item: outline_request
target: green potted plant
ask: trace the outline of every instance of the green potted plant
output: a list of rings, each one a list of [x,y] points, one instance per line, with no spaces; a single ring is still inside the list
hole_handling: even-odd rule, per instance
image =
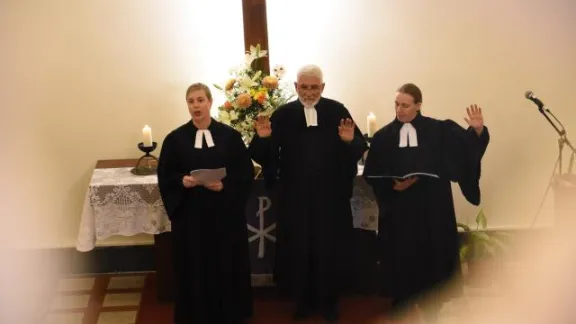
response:
[[[487,230],[487,218],[482,208],[478,212],[475,219],[476,229],[472,230],[469,226],[459,223],[456,225],[464,231],[464,239],[460,246],[460,260],[467,265],[468,278],[478,283],[482,278],[488,278],[491,272],[498,264],[495,259],[499,255],[505,251],[506,245],[502,239],[507,234],[496,232],[491,233]]]

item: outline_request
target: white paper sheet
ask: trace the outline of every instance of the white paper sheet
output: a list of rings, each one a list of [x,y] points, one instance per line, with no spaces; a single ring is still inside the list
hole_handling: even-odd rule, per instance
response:
[[[221,168],[217,169],[199,169],[191,171],[190,174],[192,176],[200,183],[203,184],[220,181],[226,176],[226,168]]]

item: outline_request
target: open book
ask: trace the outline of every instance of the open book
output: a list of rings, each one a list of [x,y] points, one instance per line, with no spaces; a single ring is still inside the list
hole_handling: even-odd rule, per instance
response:
[[[421,172],[413,172],[400,176],[386,175],[382,175],[366,176],[369,178],[388,178],[395,179],[404,180],[409,178],[419,176],[417,177],[423,176],[435,178],[441,178],[436,174]]]
[[[207,183],[221,181],[226,175],[226,168],[219,168],[217,169],[199,169],[191,171],[190,174],[192,176],[201,184],[205,184]]]

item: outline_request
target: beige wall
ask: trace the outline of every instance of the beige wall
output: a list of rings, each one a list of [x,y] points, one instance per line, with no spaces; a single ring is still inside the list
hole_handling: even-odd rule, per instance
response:
[[[201,81],[210,84],[224,81],[228,76],[228,67],[242,62],[244,52],[241,3],[235,0],[203,1],[197,0],[175,1],[93,1],[62,0],[56,1],[0,1],[0,27],[2,50],[0,81],[2,88],[0,103],[3,115],[1,133],[3,154],[2,173],[2,220],[11,233],[0,237],[12,244],[24,247],[70,247],[75,245],[83,199],[95,162],[99,159],[137,158],[141,154],[135,145],[142,140],[141,129],[147,123],[152,129],[154,140],[160,143],[167,132],[189,119],[184,99],[186,87],[192,82]],[[100,244],[124,244],[151,242],[151,237],[142,236],[128,239],[114,238]]]
[[[576,143],[576,98],[574,94],[574,76],[576,72],[576,25],[573,21],[576,5],[573,0],[509,0],[433,1],[419,0],[397,1],[353,0],[332,1],[329,6],[323,0],[292,0],[288,6],[283,0],[268,0],[268,22],[272,65],[279,63],[292,67],[307,63],[317,63],[324,68],[326,86],[325,95],[339,100],[346,104],[361,127],[366,131],[366,117],[371,111],[377,116],[378,124],[383,126],[394,118],[393,104],[395,89],[403,83],[414,82],[423,89],[425,115],[456,120],[464,126],[465,106],[475,103],[483,107],[486,123],[491,132],[492,140],[484,160],[482,184],[485,210],[492,228],[529,226],[544,196],[557,155],[557,135],[534,105],[523,97],[526,90],[533,90],[563,122]],[[459,191],[455,194],[457,211],[460,221],[472,223],[477,209],[465,203]],[[536,225],[550,224],[553,220],[552,192],[551,191]],[[298,24],[293,20],[298,15]]]
[[[1,242],[23,247],[74,247],[84,194],[96,159],[137,158],[140,152],[136,148],[144,124],[151,125],[155,141],[161,142],[166,133],[188,119],[182,92],[193,81],[218,82],[226,79],[228,68],[243,61],[241,4],[240,0],[124,1],[27,1],[7,0],[0,2],[0,38],[2,49],[0,62],[1,152],[4,156],[1,169],[1,206],[4,234]],[[573,1],[532,1],[530,6],[519,0],[498,1],[398,1],[344,0],[326,2],[318,0],[268,0],[271,56],[272,64],[283,63],[292,73],[302,63],[315,62],[322,65],[326,74],[326,95],[344,101],[364,130],[366,115],[373,110],[381,126],[393,117],[392,102],[395,88],[403,82],[415,82],[423,88],[426,114],[461,122],[466,104],[477,103],[482,106],[493,137],[484,165],[483,185],[487,213],[493,226],[527,226],[544,193],[557,153],[556,135],[532,104],[523,98],[524,90],[533,89],[565,123],[568,130],[576,133],[576,99],[572,96],[576,30],[568,18],[575,13]],[[108,240],[100,245],[150,243],[150,236]],[[464,204],[457,193],[457,207],[464,221],[469,221],[474,209]],[[551,221],[549,205],[542,214],[542,222]]]

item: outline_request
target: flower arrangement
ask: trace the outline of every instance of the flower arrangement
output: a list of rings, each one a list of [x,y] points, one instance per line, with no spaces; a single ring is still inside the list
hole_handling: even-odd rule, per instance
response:
[[[282,81],[285,74],[284,66],[278,65],[274,67],[272,75],[265,75],[259,65],[262,58],[266,57],[268,51],[260,49],[260,44],[254,46],[250,46],[250,50],[246,54],[244,64],[230,70],[231,78],[223,85],[214,84],[214,87],[224,92],[226,100],[222,105],[218,107],[219,113],[218,120],[232,127],[241,133],[245,143],[249,143],[255,133],[253,124],[257,116],[262,115],[271,115],[277,108],[290,100],[295,95],[287,83]]]

